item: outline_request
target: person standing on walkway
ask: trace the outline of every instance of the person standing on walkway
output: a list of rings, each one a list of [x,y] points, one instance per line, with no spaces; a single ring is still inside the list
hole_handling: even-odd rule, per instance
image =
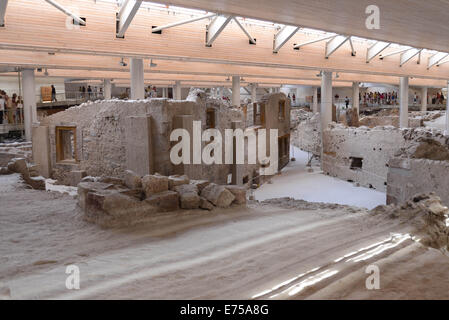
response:
[[[51,90],[52,102],[56,102],[57,101],[56,98],[56,90],[54,86],[55,85],[51,85]]]

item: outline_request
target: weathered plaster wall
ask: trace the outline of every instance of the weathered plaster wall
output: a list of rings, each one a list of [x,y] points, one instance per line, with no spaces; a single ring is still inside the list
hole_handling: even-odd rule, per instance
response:
[[[405,140],[401,131],[390,127],[378,127],[374,129],[354,128],[348,128],[337,125],[330,125],[331,129],[328,129],[323,132],[323,140],[324,146],[322,163],[323,171],[328,174],[342,179],[357,182],[362,186],[374,188],[383,191],[386,189],[387,165],[388,161],[401,147],[405,146]],[[352,158],[362,158],[362,168],[351,168]]]
[[[349,128],[338,125],[332,124],[323,132],[323,140],[324,146],[322,164],[324,173],[346,180],[357,182],[362,186],[374,188],[382,191],[386,190],[387,182],[388,164],[391,158],[399,155],[410,158],[422,140],[429,139],[437,141],[443,145],[447,145],[447,139],[439,130],[429,130],[421,128],[413,129],[399,129],[392,127],[376,127],[372,129],[364,127],[356,128]],[[361,168],[352,168],[354,158],[362,159]]]
[[[417,194],[433,192],[440,197],[445,205],[449,206],[449,161],[436,161],[425,159],[411,159],[398,157],[390,159],[387,180],[388,184],[387,191],[387,204],[394,204],[401,203],[412,198]]]
[[[304,151],[309,152],[317,156],[321,156],[321,125],[320,114],[318,113],[313,115],[310,119],[303,120],[297,124],[292,131],[292,144],[297,147]]]

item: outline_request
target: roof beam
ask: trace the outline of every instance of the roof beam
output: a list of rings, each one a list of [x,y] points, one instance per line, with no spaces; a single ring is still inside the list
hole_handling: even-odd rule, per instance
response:
[[[5,25],[5,15],[8,3],[8,0],[0,0],[0,27],[4,27]]]
[[[326,41],[325,58],[327,59],[339,48],[347,41],[350,39],[350,36],[345,36],[337,35],[327,42]]]
[[[401,54],[411,49],[409,48],[405,48],[407,49],[403,49],[392,52],[384,55],[380,55],[380,59],[382,60],[387,57],[399,54]]]
[[[78,24],[82,25],[86,25],[85,21],[83,20],[78,16],[73,13],[69,10],[64,7],[55,1],[51,0],[45,0],[45,1],[53,6],[67,15],[73,18]]]
[[[281,28],[279,32],[275,35],[274,34],[273,49],[273,53],[278,53],[278,52],[281,48],[292,36],[296,34],[296,33],[299,29],[299,27],[293,26],[288,26],[286,25]]]
[[[401,67],[406,63],[412,59],[412,58],[421,53],[422,49],[421,49],[412,48],[402,53],[400,57],[400,65]]]
[[[436,66],[438,67],[444,64],[445,64],[449,63],[449,59],[442,61],[437,64]]]
[[[297,44],[294,45],[294,49],[298,50],[303,46],[304,46],[315,43],[331,39],[335,37],[335,35],[331,35],[333,36],[327,36],[320,38],[309,41],[303,43]]]
[[[116,18],[116,34],[117,38],[124,38],[125,33],[134,17],[138,10],[143,0],[125,0]]]
[[[437,52],[437,53],[430,57],[429,56],[427,69],[430,69],[432,66],[439,65],[440,62],[448,56],[449,56],[449,53],[439,52]]]
[[[367,63],[368,63],[378,55],[382,52],[388,47],[389,47],[391,43],[379,41],[376,41],[372,46],[367,49],[366,62]]]
[[[356,55],[356,51],[355,51],[352,39],[352,37],[349,37],[349,41],[351,48],[351,55],[354,56]]]
[[[212,13],[189,19],[187,19],[176,22],[162,26],[152,28],[152,33],[157,33],[162,31],[163,30],[174,27],[190,23],[198,21],[216,16],[216,14],[215,13]]]
[[[229,23],[233,18],[233,16],[229,15],[226,15],[222,16],[216,16],[207,27],[206,34],[206,45],[207,47],[211,47],[214,41]]]
[[[235,16],[233,18],[236,23],[242,30],[245,33],[249,40],[250,44],[256,44],[256,39],[252,37],[245,27],[241,24]]]

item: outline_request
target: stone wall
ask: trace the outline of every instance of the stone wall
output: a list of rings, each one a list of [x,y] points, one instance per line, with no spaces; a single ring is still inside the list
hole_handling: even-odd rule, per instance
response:
[[[349,128],[337,125],[330,125],[331,129],[324,130],[323,139],[324,146],[322,164],[323,171],[328,174],[344,180],[357,182],[363,186],[377,189],[383,191],[386,189],[387,165],[388,161],[401,147],[405,146],[405,140],[401,131],[390,127],[378,127],[374,129],[353,128]]]
[[[437,161],[425,159],[412,159],[395,157],[389,160],[389,164],[387,180],[388,184],[387,191],[387,204],[395,204],[402,203],[409,200],[417,194],[433,192],[440,197],[443,203],[449,207],[449,161]]]
[[[321,126],[320,113],[315,114],[309,119],[302,120],[292,131],[292,144],[297,147],[304,151],[309,152],[317,156],[321,156]]]
[[[186,174],[193,179],[204,179],[221,184],[229,184],[231,175],[237,184],[250,184],[258,174],[259,164],[225,165],[225,144],[223,144],[222,154],[223,164],[206,165],[202,164],[190,164],[174,165],[170,158],[170,150],[177,142],[170,141],[170,135],[174,129],[182,128],[187,130],[193,140],[192,121],[201,121],[201,134],[208,128],[207,118],[213,122],[212,126],[220,131],[224,143],[225,140],[225,129],[246,128],[244,109],[231,107],[221,100],[207,97],[202,90],[193,89],[186,100],[152,99],[134,101],[108,100],[85,103],[44,119],[34,130],[33,140],[36,146],[46,140],[49,146],[48,159],[44,159],[47,153],[35,147],[34,152],[35,160],[50,173],[49,175],[63,184],[76,185],[83,176],[108,176],[120,178],[128,168],[141,175],[158,173],[163,175]],[[266,122],[267,129],[278,128],[281,135],[290,133],[290,104],[286,102],[285,109],[287,116],[285,121],[278,121],[276,108],[271,106],[286,97],[282,94],[274,94],[264,97],[269,118]],[[57,131],[61,127],[73,129],[74,159],[66,160],[57,159],[58,150]],[[202,150],[210,142],[201,142]],[[276,117],[272,116],[272,112],[276,112]]]
[[[72,108],[47,118],[41,122],[41,126],[48,126],[49,131],[52,177],[66,184],[70,184],[68,173],[75,170],[84,170],[88,176],[110,176],[121,177],[127,168],[127,149],[129,142],[126,138],[126,130],[130,117],[137,117],[146,116],[151,118],[152,159],[154,167],[154,171],[168,176],[175,171],[170,159],[170,149],[173,144],[170,140],[170,135],[174,127],[173,119],[179,115],[190,115],[192,120],[201,121],[204,130],[206,125],[206,108],[216,109],[216,127],[220,131],[224,128],[231,128],[231,121],[242,119],[241,113],[237,110],[222,109],[223,106],[213,101],[179,101],[164,99],[151,99],[136,101],[110,100],[87,103]],[[55,133],[57,126],[76,127],[77,155],[77,161],[60,163],[56,158],[56,137]],[[222,183],[226,178],[224,171],[230,172],[230,165],[221,167],[209,166],[202,172],[203,166],[189,172],[193,178],[201,178],[206,175],[210,177],[216,177],[218,183]]]
[[[363,186],[373,188],[382,191],[386,190],[387,182],[388,166],[390,159],[400,155],[407,158],[412,157],[417,148],[424,140],[431,139],[437,141],[446,147],[448,145],[447,138],[443,136],[441,132],[437,130],[428,130],[420,128],[416,129],[399,129],[392,127],[377,127],[372,129],[364,127],[358,128],[349,128],[339,125],[331,124],[323,133],[324,146],[322,163],[323,171],[328,174],[344,180],[356,182]]]

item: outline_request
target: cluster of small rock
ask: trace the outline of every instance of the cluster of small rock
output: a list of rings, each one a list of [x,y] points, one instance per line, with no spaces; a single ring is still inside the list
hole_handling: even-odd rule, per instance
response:
[[[434,193],[416,195],[408,201],[399,205],[380,205],[369,212],[373,215],[387,215],[392,219],[400,219],[414,228],[413,233],[420,235],[422,244],[438,249],[442,249],[449,250],[449,228],[447,224],[449,216],[449,209],[441,203],[441,198]]]
[[[15,173],[20,173],[24,182],[30,186],[34,189],[45,190],[45,178],[39,176],[36,165],[28,165],[28,164],[25,158],[12,158],[6,167],[0,167],[0,175],[3,175]]]
[[[85,218],[89,221],[105,226],[128,225],[137,223],[152,214],[173,211],[181,209],[195,209],[212,210],[216,207],[227,208],[233,204],[240,205],[246,204],[246,188],[232,185],[221,186],[204,180],[191,180],[185,175],[164,176],[159,174],[149,175],[142,177],[127,169],[124,179],[107,177],[98,179],[86,176],[78,186],[78,204],[84,210]]]

